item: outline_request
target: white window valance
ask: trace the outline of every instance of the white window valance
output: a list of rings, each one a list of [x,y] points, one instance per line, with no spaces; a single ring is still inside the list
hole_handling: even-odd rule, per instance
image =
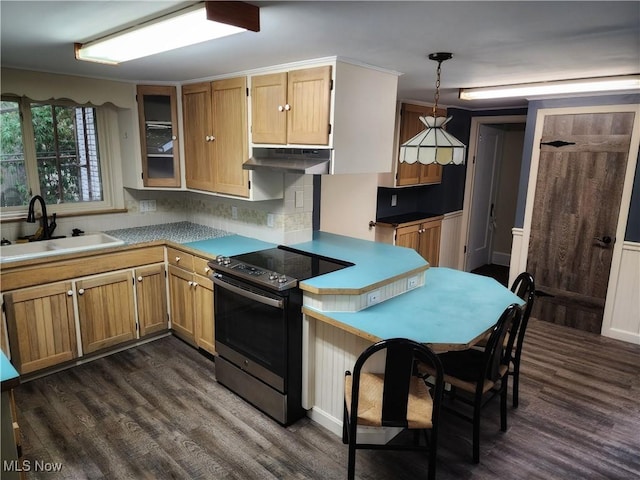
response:
[[[64,100],[70,100],[80,105],[89,105],[98,106],[110,103],[120,108],[136,108],[135,97],[136,84],[115,81],[39,72],[7,68],[2,68],[0,86],[2,95],[9,95],[24,96],[37,101]]]

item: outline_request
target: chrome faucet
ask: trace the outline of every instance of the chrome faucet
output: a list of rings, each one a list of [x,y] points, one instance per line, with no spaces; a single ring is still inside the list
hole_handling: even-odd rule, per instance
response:
[[[30,200],[26,222],[31,223],[35,223],[36,221],[34,207],[36,201],[39,201],[41,207],[42,215],[41,220],[43,233],[40,239],[50,239],[51,235],[49,228],[45,201],[43,197],[39,195],[35,195]]]

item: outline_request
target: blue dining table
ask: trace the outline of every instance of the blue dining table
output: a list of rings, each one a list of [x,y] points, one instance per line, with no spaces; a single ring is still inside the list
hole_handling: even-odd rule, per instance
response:
[[[398,337],[409,338],[422,343],[428,344],[437,351],[466,349],[476,343],[491,329],[507,306],[514,303],[521,305],[525,302],[504,286],[492,278],[448,268],[432,267],[426,271],[425,285],[378,304],[357,312],[333,312],[321,311],[305,306],[302,311],[309,316],[374,342],[383,339]]]

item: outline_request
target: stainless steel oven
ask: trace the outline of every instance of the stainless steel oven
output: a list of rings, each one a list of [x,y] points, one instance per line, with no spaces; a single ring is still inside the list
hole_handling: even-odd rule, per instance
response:
[[[213,269],[215,326],[215,343],[218,356],[215,363],[217,381],[248,401],[283,425],[291,424],[306,414],[301,405],[302,359],[302,293],[298,286],[298,281],[342,268],[351,264],[283,247],[279,247],[232,257],[219,257],[209,264]]]

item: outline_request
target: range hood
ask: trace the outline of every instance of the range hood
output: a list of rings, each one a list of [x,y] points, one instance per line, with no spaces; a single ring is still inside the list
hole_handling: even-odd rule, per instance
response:
[[[252,157],[242,165],[244,170],[263,170],[276,171],[286,173],[311,174],[328,174],[330,170],[330,164],[332,156],[332,149],[305,149],[283,148],[254,148]]]

